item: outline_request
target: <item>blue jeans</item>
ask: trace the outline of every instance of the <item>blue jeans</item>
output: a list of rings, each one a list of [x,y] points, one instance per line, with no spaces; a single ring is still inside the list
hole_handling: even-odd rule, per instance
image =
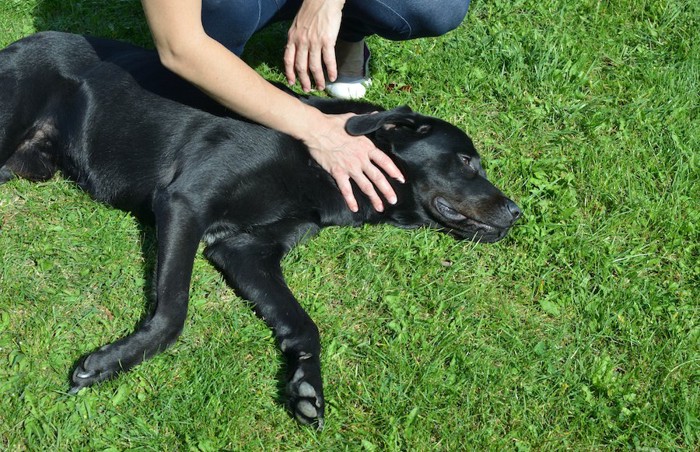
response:
[[[351,42],[357,42],[370,35],[377,35],[390,40],[404,40],[416,38],[442,35],[457,27],[463,21],[468,9],[470,0],[347,0],[344,7],[339,39]],[[206,32],[237,55],[241,55],[247,42],[254,33],[272,22],[294,18],[302,0],[203,0],[202,21]]]

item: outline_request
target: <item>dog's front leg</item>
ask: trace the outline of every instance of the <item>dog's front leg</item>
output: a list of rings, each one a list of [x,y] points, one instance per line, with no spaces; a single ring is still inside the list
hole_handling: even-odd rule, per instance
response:
[[[320,359],[321,348],[318,329],[291,292],[284,280],[280,265],[280,261],[285,251],[280,243],[268,243],[255,237],[245,235],[217,242],[206,249],[205,254],[226,277],[229,283],[237,290],[238,294],[252,303],[256,312],[273,331],[286,360],[287,374],[286,388],[288,408],[298,421],[304,424],[312,424],[321,430],[324,420],[324,404]]]
[[[130,368],[161,351],[174,342],[182,330],[186,316],[191,276],[194,259],[202,233],[201,227],[186,197],[170,193],[157,196],[154,206],[156,220],[158,247],[158,253],[156,277],[156,303],[154,311],[150,317],[144,321],[134,333],[116,342],[104,346],[89,355],[78,365],[73,373],[71,393],[76,393],[82,388],[111,377]]]

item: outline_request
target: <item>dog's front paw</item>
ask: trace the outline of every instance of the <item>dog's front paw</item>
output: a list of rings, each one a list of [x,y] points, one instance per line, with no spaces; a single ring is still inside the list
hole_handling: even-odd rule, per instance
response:
[[[313,366],[305,366],[300,363],[297,367],[287,385],[288,409],[301,424],[308,425],[314,425],[319,430],[323,429],[324,423],[324,411],[325,405],[323,394],[320,372],[313,369]]]
[[[76,366],[71,378],[71,387],[68,394],[77,394],[80,390],[93,384],[110,378],[116,375],[121,369],[119,363],[111,363],[108,351],[109,346],[107,346],[89,355]]]

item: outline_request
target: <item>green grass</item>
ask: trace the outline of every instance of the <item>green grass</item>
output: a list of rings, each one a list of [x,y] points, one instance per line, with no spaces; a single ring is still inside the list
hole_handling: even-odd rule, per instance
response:
[[[700,7],[697,2],[664,0],[576,1],[474,1],[465,24],[445,37],[399,43],[372,39],[374,84],[368,98],[389,107],[401,104],[451,121],[470,132],[481,152],[492,180],[520,204],[526,215],[509,237],[494,246],[460,243],[432,231],[403,231],[388,227],[332,228],[292,252],[283,264],[289,284],[321,328],[327,403],[326,429],[321,433],[296,425],[280,404],[280,358],[270,333],[203,258],[196,261],[190,314],[183,336],[170,350],[117,379],[67,397],[69,369],[80,355],[131,331],[145,311],[153,258],[152,232],[124,213],[96,204],[61,177],[38,185],[16,180],[0,188],[0,450],[223,449],[286,450],[629,449],[700,449],[700,176]],[[36,30],[58,29],[150,43],[138,2],[8,0],[0,5],[0,44],[5,45]],[[263,75],[278,79],[285,28],[275,27],[249,44],[247,58]]]

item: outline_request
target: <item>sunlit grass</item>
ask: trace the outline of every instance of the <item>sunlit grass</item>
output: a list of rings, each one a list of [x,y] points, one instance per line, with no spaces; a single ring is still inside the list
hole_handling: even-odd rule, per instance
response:
[[[554,2],[510,1],[474,2],[464,26],[442,38],[395,43],[372,38],[374,83],[368,99],[389,107],[401,104],[454,122],[473,136],[491,178],[522,206],[525,216],[507,239],[495,245],[460,243],[431,231],[402,231],[390,227],[332,228],[292,252],[285,261],[286,279],[321,329],[328,410],[325,431],[320,434],[296,425],[280,405],[280,358],[270,333],[203,258],[196,262],[189,319],[184,334],[172,349],[119,378],[72,397],[66,396],[70,367],[81,354],[131,331],[145,311],[153,258],[153,234],[124,213],[96,204],[63,178],[36,185],[17,180],[0,187],[0,320],[0,446],[4,449],[286,449],[453,450],[462,449],[696,449],[700,444],[700,334],[698,308],[700,278],[699,179],[700,6],[693,2],[662,0],[608,2],[559,0]],[[60,29],[149,43],[138,1],[84,2],[15,0],[0,5],[0,45],[41,29]],[[279,68],[284,27],[269,31],[249,45],[246,57],[264,75],[283,81]]]

